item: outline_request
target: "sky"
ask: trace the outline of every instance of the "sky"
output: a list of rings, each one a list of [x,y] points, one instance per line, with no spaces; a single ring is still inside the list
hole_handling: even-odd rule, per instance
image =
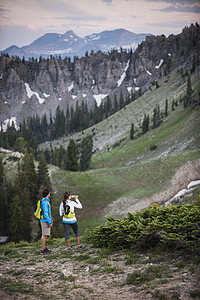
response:
[[[12,45],[16,45],[20,47],[28,45],[38,38],[47,33],[56,33],[63,34],[69,30],[73,30],[75,34],[81,37],[95,33],[99,33],[105,30],[112,30],[122,28],[135,33],[150,33],[155,35],[159,35],[163,34],[168,37],[171,34],[179,34],[185,26],[189,26],[197,22],[200,23],[200,0],[128,0],[0,0],[0,50],[3,50]]]

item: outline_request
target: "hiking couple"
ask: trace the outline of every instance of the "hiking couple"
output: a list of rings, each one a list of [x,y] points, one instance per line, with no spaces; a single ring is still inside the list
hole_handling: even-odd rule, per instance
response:
[[[82,205],[80,201],[79,200],[77,195],[74,196],[74,201],[71,200],[71,196],[72,197],[70,192],[65,192],[64,194],[64,198],[60,205],[59,210],[59,215],[64,218],[62,220],[64,228],[65,235],[65,239],[67,246],[67,251],[71,251],[70,242],[70,228],[71,226],[73,230],[76,237],[77,245],[78,243],[78,248],[82,248],[82,245],[80,243],[80,235],[79,233],[77,220],[74,212],[74,208],[78,208],[82,209]],[[43,217],[40,221],[42,231],[41,244],[41,254],[47,254],[51,253],[51,250],[47,249],[46,246],[46,239],[48,235],[49,237],[51,232],[51,228],[53,225],[53,220],[51,214],[50,197],[50,193],[49,189],[44,189],[42,193],[43,197],[41,204],[43,212]]]

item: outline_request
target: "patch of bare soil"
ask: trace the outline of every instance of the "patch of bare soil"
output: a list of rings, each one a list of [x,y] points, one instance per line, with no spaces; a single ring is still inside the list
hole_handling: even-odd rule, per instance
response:
[[[135,253],[132,260],[128,259],[130,253],[118,252],[105,254],[102,250],[91,248],[89,245],[80,251],[74,245],[72,253],[68,253],[64,245],[57,248],[52,248],[52,254],[45,256],[41,256],[38,251],[30,249],[28,253],[26,249],[17,250],[16,257],[2,255],[0,270],[1,287],[0,294],[0,299],[6,299],[10,300],[19,299],[28,299],[32,300],[41,299],[58,299],[82,300],[86,299],[93,300],[112,300],[131,299],[135,300],[156,299],[175,299],[188,300],[195,299],[190,296],[191,291],[200,291],[200,266],[192,262],[191,258],[185,261],[181,258],[171,254],[155,255],[144,253]],[[147,282],[143,277],[144,282],[140,284],[137,280],[132,284],[126,284],[127,276],[138,270],[143,274],[149,274],[152,268],[157,266],[161,269],[159,275],[152,276]]]
[[[145,209],[154,203],[163,204],[173,197],[175,195],[182,189],[187,188],[188,184],[192,181],[199,180],[200,178],[200,159],[192,162],[189,162],[180,168],[175,174],[171,181],[171,186],[165,190],[150,197],[141,199],[131,198],[121,198],[108,205],[104,210],[106,215],[110,215],[116,217],[126,217],[128,212],[133,213],[137,211],[141,211]]]

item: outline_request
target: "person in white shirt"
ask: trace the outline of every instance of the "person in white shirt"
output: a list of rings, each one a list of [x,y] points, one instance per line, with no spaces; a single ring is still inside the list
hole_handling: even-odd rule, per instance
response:
[[[65,234],[65,239],[67,246],[67,250],[70,251],[71,251],[70,242],[70,226],[71,226],[76,236],[76,240],[78,245],[78,248],[82,248],[83,247],[80,243],[80,235],[79,233],[77,220],[75,215],[74,208],[78,208],[82,209],[82,205],[80,201],[79,200],[77,195],[74,196],[75,201],[72,201],[71,198],[71,193],[69,192],[65,192],[64,195],[64,199],[61,203],[59,209],[59,213],[63,218],[62,220],[64,228]]]

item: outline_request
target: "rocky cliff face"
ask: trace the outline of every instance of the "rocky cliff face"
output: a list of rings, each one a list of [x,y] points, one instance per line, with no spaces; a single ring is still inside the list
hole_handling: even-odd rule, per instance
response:
[[[99,105],[109,94],[113,102],[114,94],[119,96],[121,92],[125,95],[132,90],[135,91],[140,88],[144,90],[148,89],[152,84],[152,82],[169,73],[176,67],[191,69],[193,65],[197,66],[199,62],[200,32],[200,26],[197,24],[184,29],[180,35],[172,35],[167,38],[164,36],[153,36],[147,37],[145,42],[142,42],[134,53],[112,51],[108,55],[101,52],[94,53],[72,62],[68,59],[54,59],[56,58],[26,61],[18,58],[11,58],[4,56],[0,56],[0,121],[3,122],[8,119],[16,120],[18,125],[23,119],[37,114],[41,117],[45,112],[49,118],[51,112],[53,117],[58,106],[65,111],[68,107],[81,105],[82,101],[86,102],[89,109],[93,109],[95,105]]]

